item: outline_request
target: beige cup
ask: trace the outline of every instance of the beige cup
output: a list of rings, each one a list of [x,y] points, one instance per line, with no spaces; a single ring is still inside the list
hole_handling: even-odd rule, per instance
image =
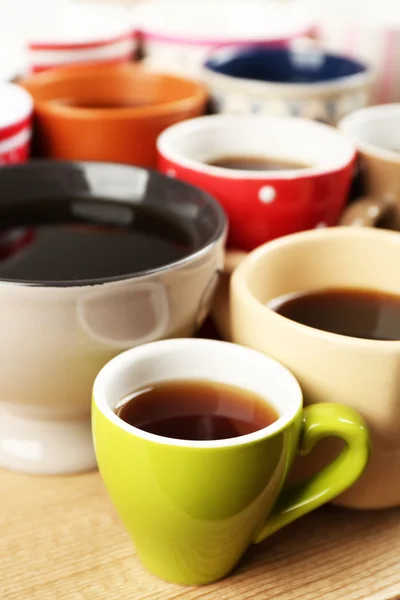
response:
[[[293,372],[302,387],[306,403],[333,402],[345,403],[362,414],[370,426],[372,437],[372,454],[370,463],[361,479],[334,502],[345,506],[366,509],[400,506],[400,341],[379,341],[359,339],[329,333],[298,324],[278,314],[265,304],[282,295],[312,289],[339,287],[371,288],[400,295],[400,237],[397,233],[367,228],[336,227],[324,230],[314,230],[295,234],[267,243],[251,253],[234,272],[231,281],[231,321],[233,341],[258,350],[278,360]],[[324,445],[318,444],[309,457],[296,462],[292,471],[292,478],[298,478],[316,471],[323,464],[331,460],[338,447],[333,438]]]
[[[371,107],[354,112],[340,121],[339,126],[343,133],[349,136],[359,149],[360,166],[366,189],[366,197],[360,198],[349,206],[344,213],[341,223],[347,225],[373,226],[400,231],[400,104],[390,104]]]

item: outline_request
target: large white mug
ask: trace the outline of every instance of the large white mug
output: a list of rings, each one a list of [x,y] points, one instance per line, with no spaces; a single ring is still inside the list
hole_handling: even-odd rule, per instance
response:
[[[9,236],[0,246],[0,466],[19,471],[41,474],[62,474],[93,469],[96,465],[90,430],[90,406],[93,381],[104,364],[121,351],[158,339],[193,335],[207,314],[223,260],[226,223],[223,211],[214,200],[201,191],[153,172],[125,165],[94,163],[38,161],[0,169],[0,220]],[[136,231],[147,234],[144,222],[149,214],[165,215],[161,221],[151,221],[156,228],[168,221],[189,236],[175,241],[184,249],[168,259],[161,251],[156,263],[144,265],[141,259],[161,238],[145,236],[145,245],[130,245],[132,255],[121,252],[116,269],[107,252],[85,253],[71,276],[61,275],[60,263],[70,271],[64,253],[76,253],[83,238],[66,246],[53,244],[48,266],[33,277],[32,263],[24,262],[24,257],[43,256],[43,220],[51,225],[61,220],[60,232],[65,225],[88,223],[123,225],[142,220]],[[10,263],[19,265],[19,276],[11,270]]]

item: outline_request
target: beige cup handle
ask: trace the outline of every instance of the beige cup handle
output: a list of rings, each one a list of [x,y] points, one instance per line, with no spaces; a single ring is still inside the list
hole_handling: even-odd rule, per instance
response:
[[[349,226],[377,227],[380,221],[390,216],[393,209],[392,205],[380,199],[369,197],[361,197],[345,209],[338,225]]]

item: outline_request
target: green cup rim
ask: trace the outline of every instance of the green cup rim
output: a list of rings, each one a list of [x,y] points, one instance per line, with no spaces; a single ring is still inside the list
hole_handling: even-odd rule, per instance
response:
[[[297,379],[287,368],[274,359],[256,350],[228,342],[214,340],[190,338],[182,338],[152,342],[127,350],[109,361],[101,370],[96,378],[93,389],[93,404],[110,423],[126,433],[150,442],[171,446],[195,449],[212,450],[248,445],[269,438],[287,428],[298,416],[303,407],[303,394]],[[110,381],[116,379],[131,366],[135,359],[141,357],[148,360],[153,360],[163,354],[167,354],[173,351],[183,354],[181,359],[185,361],[187,349],[195,347],[199,352],[228,353],[241,355],[241,360],[246,359],[256,361],[264,367],[267,385],[272,371],[285,381],[285,398],[277,400],[278,393],[274,393],[274,398],[266,391],[263,397],[279,411],[280,417],[270,425],[253,433],[233,438],[209,441],[198,441],[169,438],[149,433],[127,423],[117,416],[113,410],[122,398],[117,398],[110,403],[106,388]],[[211,380],[236,385],[224,373],[219,377],[204,377],[204,380]],[[201,379],[196,375],[191,377],[187,375],[173,379]],[[161,377],[153,381],[165,381],[166,377]],[[283,406],[285,402],[289,405]]]

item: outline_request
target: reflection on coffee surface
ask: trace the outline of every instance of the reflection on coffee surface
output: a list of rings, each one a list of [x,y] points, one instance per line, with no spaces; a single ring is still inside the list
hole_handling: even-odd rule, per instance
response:
[[[400,296],[387,293],[376,290],[344,288],[345,289],[329,289],[313,290],[279,297],[268,303],[268,306],[281,315],[299,323],[317,329],[346,336],[364,339],[393,341],[400,340]]]
[[[201,380],[190,380],[188,381],[170,381],[151,384],[134,392],[120,403],[115,412],[125,422],[149,433],[176,439],[204,441],[233,438],[252,433],[270,425],[279,418],[276,410],[261,397],[254,393],[234,386]]]
[[[237,155],[226,155],[207,161],[207,165],[230,169],[257,171],[274,171],[293,170],[309,168],[311,165],[297,161],[288,160],[284,159],[265,156]]]
[[[0,217],[0,279],[33,282],[56,282],[86,280],[125,276],[172,263],[190,254],[195,247],[194,234],[177,219],[145,206],[120,203],[105,199],[67,199],[55,202],[30,202],[13,210],[6,206]]]

